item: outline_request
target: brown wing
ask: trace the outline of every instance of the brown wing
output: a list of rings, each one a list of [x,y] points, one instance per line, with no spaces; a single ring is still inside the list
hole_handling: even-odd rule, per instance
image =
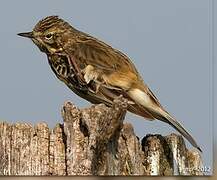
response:
[[[126,92],[132,87],[139,84],[141,86],[138,88],[144,88],[146,93],[148,89],[145,90],[145,86],[135,67],[127,56],[115,49],[104,43],[93,38],[86,38],[72,44],[74,45],[68,47],[69,54],[73,54],[75,60],[80,68],[84,70],[87,66],[91,66],[94,68],[93,73],[97,74],[97,78],[93,79],[92,83],[89,84],[88,94],[85,95],[81,94],[79,95],[81,96],[89,101],[93,102],[104,103],[111,104],[114,98],[120,95],[123,95],[131,101],[134,100],[130,99]],[[145,109],[140,105],[136,103],[129,105],[129,111],[150,119],[154,119],[152,115]],[[94,92],[97,86],[100,86],[97,92]],[[154,101],[155,99],[154,95],[153,97]],[[152,96],[152,93],[149,94]]]
[[[96,39],[92,37],[81,37],[77,42],[73,44],[73,48],[75,57],[78,58],[81,63],[85,63],[87,65],[92,65],[105,71],[106,72],[111,71],[109,72],[113,72],[117,70],[119,71],[123,69],[126,69],[136,74],[138,74],[138,73],[134,65],[133,65],[128,57],[119,51],[115,49],[103,42]]]
[[[87,36],[89,37],[83,37],[81,38],[75,43],[69,47],[67,47],[67,49],[71,49],[71,54],[73,54],[75,58],[81,69],[83,69],[87,66],[90,65],[94,67],[98,72],[100,72],[101,79],[98,80],[102,80],[102,79],[112,86],[120,87],[122,89],[126,89],[130,87],[133,81],[134,82],[140,80],[141,82],[141,79],[135,67],[127,56],[117,50],[106,44],[94,38]]]

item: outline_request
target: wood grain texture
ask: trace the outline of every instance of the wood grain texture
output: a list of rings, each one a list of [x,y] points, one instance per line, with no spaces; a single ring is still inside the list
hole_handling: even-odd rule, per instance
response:
[[[195,150],[188,150],[185,145],[183,138],[179,135],[173,134],[167,136],[155,135],[147,135],[140,141],[134,132],[132,125],[129,123],[122,123],[125,117],[127,106],[127,102],[124,98],[120,97],[115,99],[112,106],[108,107],[103,104],[95,105],[81,110],[70,102],[66,102],[62,108],[63,124],[58,124],[51,130],[46,123],[39,123],[34,126],[26,123],[20,123],[10,124],[6,122],[0,122],[0,175],[34,175],[58,175],[62,176],[71,175],[150,175],[159,175],[167,176],[174,175],[204,175],[198,170],[202,165],[201,155]]]

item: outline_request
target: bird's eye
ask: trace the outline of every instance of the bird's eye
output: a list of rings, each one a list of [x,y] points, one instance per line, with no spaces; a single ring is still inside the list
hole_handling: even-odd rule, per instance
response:
[[[54,35],[50,33],[48,34],[44,37],[48,40],[50,40],[53,36]]]

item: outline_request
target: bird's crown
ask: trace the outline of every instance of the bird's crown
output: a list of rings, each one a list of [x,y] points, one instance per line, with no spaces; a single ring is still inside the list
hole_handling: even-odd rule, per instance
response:
[[[49,29],[54,28],[59,28],[63,30],[66,28],[70,27],[70,25],[62,19],[61,19],[57,16],[49,16],[39,21],[35,26],[33,30],[35,32],[44,32]]]

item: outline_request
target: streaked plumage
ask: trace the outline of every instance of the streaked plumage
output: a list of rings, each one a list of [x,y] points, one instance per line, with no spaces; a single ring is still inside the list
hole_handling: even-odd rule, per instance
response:
[[[143,81],[135,67],[131,61],[127,56],[103,42],[87,34],[77,30],[61,19],[56,16],[50,16],[38,22],[32,32],[26,33],[20,33],[19,35],[31,38],[34,43],[38,46],[41,51],[47,54],[49,63],[56,76],[78,95],[87,100],[93,103],[104,103],[109,106],[112,104],[113,99],[121,95],[122,95],[129,100],[129,111],[150,120],[158,119],[171,125],[181,133],[192,145],[200,150],[199,147],[191,135],[162,107],[158,100]]]

